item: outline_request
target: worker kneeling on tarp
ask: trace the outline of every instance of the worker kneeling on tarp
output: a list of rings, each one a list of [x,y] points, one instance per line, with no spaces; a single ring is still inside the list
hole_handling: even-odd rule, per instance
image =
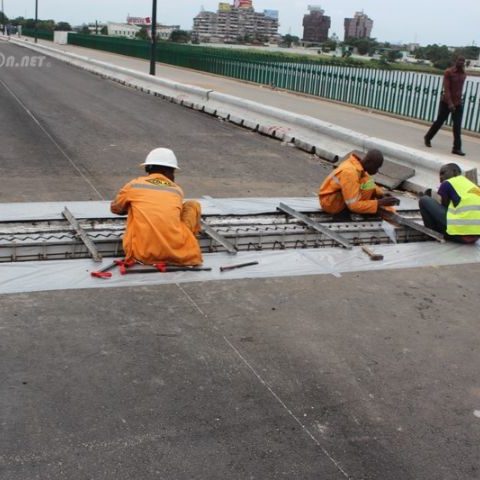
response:
[[[183,191],[174,181],[175,171],[179,168],[176,156],[172,150],[165,148],[158,148],[151,151],[143,164],[148,175],[139,177],[126,184],[119,192],[111,204],[111,212],[120,215],[128,214],[126,229],[123,239],[123,247],[127,260],[134,259],[146,264],[165,262],[184,265],[198,265],[202,263],[202,257],[199,245],[195,236],[200,230],[201,205],[196,201],[184,201]]]
[[[453,162],[440,167],[440,186],[438,190],[438,200],[432,197],[432,191],[428,189],[418,202],[423,221],[425,226],[445,235],[446,239],[462,243],[475,243],[480,237],[480,188],[464,176],[462,176],[460,167]]]
[[[319,195],[320,205],[325,212],[335,215],[340,214],[344,215],[350,212],[361,214],[376,214],[379,207],[387,207],[399,204],[398,199],[385,194],[382,188],[376,185],[371,175],[376,174],[383,164],[383,154],[378,150],[370,150],[363,156],[358,152],[352,152],[347,159],[340,164],[325,180],[320,188]]]

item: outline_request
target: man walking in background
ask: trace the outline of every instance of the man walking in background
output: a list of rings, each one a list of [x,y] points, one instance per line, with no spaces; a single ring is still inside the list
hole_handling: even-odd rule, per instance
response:
[[[462,55],[456,58],[455,65],[444,72],[443,93],[440,102],[437,118],[427,133],[424,137],[425,146],[431,147],[431,141],[438,131],[448,118],[450,114],[452,115],[454,140],[452,154],[463,156],[466,154],[462,151],[461,140],[461,126],[463,113],[462,92],[466,76],[464,68],[465,64],[465,59]]]

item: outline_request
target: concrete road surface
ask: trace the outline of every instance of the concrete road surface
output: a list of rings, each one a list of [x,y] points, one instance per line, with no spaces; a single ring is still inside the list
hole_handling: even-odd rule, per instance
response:
[[[478,265],[327,276],[203,283],[149,287],[69,291],[0,296],[0,425],[0,478],[9,480],[54,479],[83,480],[292,479],[359,480],[478,479],[480,475],[480,418]],[[121,87],[53,61],[48,69],[37,71],[0,69],[0,148],[1,201],[85,200],[111,197],[123,182],[138,174],[137,164],[152,146],[167,145],[178,151],[183,169],[178,180],[191,196],[310,195],[328,169],[297,150],[205,116]],[[0,43],[0,52],[16,53],[16,49]]]

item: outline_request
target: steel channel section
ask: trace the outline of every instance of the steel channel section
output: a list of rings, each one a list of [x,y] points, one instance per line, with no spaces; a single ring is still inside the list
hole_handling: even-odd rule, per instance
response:
[[[389,222],[407,227],[420,232],[436,240],[441,243],[444,243],[445,241],[443,234],[435,231],[424,226],[412,221],[411,219],[405,218],[399,215],[392,212],[387,211],[383,211],[381,214],[382,218]]]
[[[62,213],[62,214],[68,221],[74,229],[77,235],[82,241],[90,253],[95,262],[101,262],[102,256],[98,251],[95,245],[88,235],[86,231],[81,227],[77,220],[69,210],[66,206]]]
[[[208,227],[215,231],[216,236],[229,243],[229,248],[243,251],[306,248],[321,248],[338,246],[336,241],[320,232],[314,231],[308,226],[297,220],[284,214],[229,216],[208,216]],[[69,225],[57,222],[35,222],[35,224],[11,223],[0,224],[0,262],[43,260],[52,259],[88,258],[90,254],[86,247],[76,236]],[[386,244],[391,242],[383,230],[380,219],[346,222],[332,222],[330,217],[320,212],[309,216],[316,221],[324,220],[322,225],[331,232],[339,234],[353,245],[368,244]],[[122,255],[122,239],[125,223],[125,219],[111,220],[99,220],[79,222],[95,244],[100,254],[107,257],[117,257]],[[398,243],[429,240],[424,233],[397,226],[396,231]],[[203,253],[228,251],[225,246],[203,232],[198,239]]]
[[[237,252],[237,248],[225,238],[221,235],[202,219],[201,224],[203,232],[227,250],[231,254],[235,255]]]
[[[312,220],[308,217],[286,205],[281,202],[277,209],[299,220],[304,223],[309,227],[315,230],[332,239],[339,244],[348,249],[352,249],[350,242],[339,234],[334,232],[329,228],[319,223]]]

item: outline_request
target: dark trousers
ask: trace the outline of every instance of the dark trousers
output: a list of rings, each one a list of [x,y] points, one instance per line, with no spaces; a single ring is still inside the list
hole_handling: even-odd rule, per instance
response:
[[[440,101],[438,113],[437,118],[425,136],[426,140],[431,140],[447,120],[450,114],[452,115],[453,127],[453,134],[454,138],[453,149],[456,150],[461,150],[461,127],[463,112],[463,105],[459,105],[455,107],[455,111],[451,113],[447,103]]]
[[[431,197],[427,196],[422,196],[419,201],[419,205],[420,211],[425,227],[429,228],[442,234],[446,234],[447,224],[447,209]]]
[[[446,233],[447,227],[447,208],[442,205],[432,198],[428,196],[424,196],[420,198],[419,203],[420,212],[425,226],[444,235],[447,240],[459,243],[470,243],[472,242],[465,241],[463,236],[457,235],[449,235]]]

